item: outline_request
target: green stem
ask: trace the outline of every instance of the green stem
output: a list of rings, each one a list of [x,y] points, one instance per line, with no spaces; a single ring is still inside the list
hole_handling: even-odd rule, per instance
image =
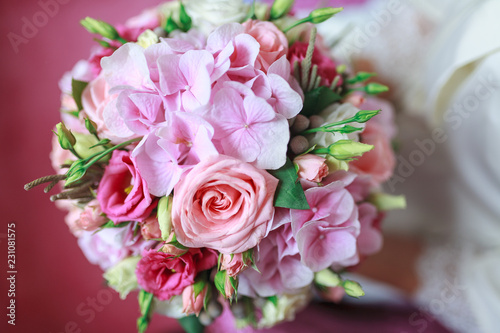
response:
[[[319,149],[315,149],[311,152],[314,154],[329,154],[329,149],[327,148],[317,148]]]
[[[311,19],[310,17],[306,17],[306,18],[301,19],[297,21],[293,24],[287,28],[282,31],[285,33],[286,33],[290,30],[301,24],[309,22]]]
[[[103,151],[90,156],[83,161],[87,161],[86,162],[84,166],[85,169],[87,169],[96,162],[115,150],[124,147],[133,143],[141,140],[141,138],[135,138],[122,143]]]
[[[120,43],[124,44],[128,43],[128,41],[119,36],[117,39],[117,41],[122,42]]]

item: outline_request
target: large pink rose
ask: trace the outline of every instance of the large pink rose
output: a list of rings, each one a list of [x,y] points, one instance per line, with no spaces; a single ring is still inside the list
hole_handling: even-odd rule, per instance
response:
[[[249,20],[242,24],[245,28],[245,32],[255,38],[260,45],[260,49],[256,64],[256,68],[266,72],[271,64],[272,64],[277,60],[288,53],[288,41],[284,33],[277,28],[273,23],[265,21]]]
[[[175,187],[172,211],[172,223],[178,241],[185,246],[193,248],[202,247],[212,248],[226,254],[243,252],[256,246],[268,233],[272,225],[272,220],[274,212],[273,199],[278,180],[263,170],[231,157],[220,155],[208,159],[196,165]]]
[[[143,258],[138,262],[136,270],[137,279],[139,284],[144,290],[153,294],[160,300],[167,300],[176,295],[180,295],[186,287],[192,285],[197,274],[202,271],[209,269],[215,266],[217,262],[217,255],[214,250],[202,249],[191,249],[182,256],[177,256],[153,249],[143,253]]]
[[[114,151],[97,190],[97,198],[101,205],[102,210],[113,222],[117,223],[125,221],[137,221],[141,222],[148,218],[157,202],[150,194],[146,183],[143,179],[136,166],[135,162],[130,156],[128,151]]]

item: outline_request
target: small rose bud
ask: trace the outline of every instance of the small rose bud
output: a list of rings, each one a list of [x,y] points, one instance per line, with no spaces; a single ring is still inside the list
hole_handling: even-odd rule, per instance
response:
[[[161,231],[159,227],[158,219],[157,218],[153,216],[154,217],[150,217],[144,221],[141,225],[141,233],[144,239],[148,240],[151,239],[157,239],[161,238]]]
[[[293,162],[298,168],[298,178],[318,183],[325,177],[328,175],[329,171],[328,167],[326,163],[326,159],[316,155],[312,154],[307,154],[296,157]]]
[[[309,128],[317,128],[322,126],[325,122],[324,118],[318,115],[314,115],[310,117],[309,118],[310,123]]]
[[[299,133],[305,131],[309,126],[310,122],[308,118],[303,115],[300,114],[296,116],[294,123],[291,128],[292,132],[297,133]]]
[[[306,137],[302,136],[294,136],[290,142],[290,148],[294,154],[298,155],[306,151],[309,147],[309,143]]]
[[[94,199],[87,204],[84,209],[80,216],[80,219],[75,223],[80,229],[88,231],[93,231],[97,229],[109,220],[104,215],[101,209],[100,204],[98,200]]]

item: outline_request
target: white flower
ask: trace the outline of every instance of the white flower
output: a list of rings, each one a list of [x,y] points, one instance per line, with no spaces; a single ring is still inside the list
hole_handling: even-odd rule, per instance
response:
[[[273,326],[282,321],[291,321],[295,319],[295,314],[306,306],[309,302],[312,296],[309,286],[301,289],[295,294],[283,294],[278,297],[277,307],[272,301],[267,301],[262,309],[263,318],[258,322],[258,328],[268,328]]]
[[[218,26],[228,23],[235,22],[240,22],[247,16],[250,6],[242,0],[189,0],[184,2],[187,13],[193,19],[193,26],[194,26],[207,35]]]
[[[172,318],[176,318],[176,319],[185,317],[187,315],[183,311],[183,301],[181,296],[174,296],[166,301],[160,301],[155,298],[154,301],[154,306],[155,312],[168,317]]]
[[[349,103],[345,103],[343,104],[334,104],[325,109],[320,115],[325,119],[324,125],[325,125],[341,121],[355,116],[359,109]],[[323,147],[327,147],[340,140],[350,140],[359,141],[358,133],[363,132],[361,131],[348,134],[341,134],[336,132],[332,133],[326,132],[317,132],[310,141],[313,145],[315,144]],[[355,123],[350,123],[351,126],[364,129],[365,124]],[[344,126],[342,125],[337,127]]]
[[[135,276],[135,271],[137,264],[141,258],[140,256],[131,256],[133,257],[128,257],[123,260],[119,262],[104,273],[104,277],[108,282],[108,283],[115,291],[119,292],[121,299],[125,299],[128,293],[138,288],[138,284],[136,274]]]

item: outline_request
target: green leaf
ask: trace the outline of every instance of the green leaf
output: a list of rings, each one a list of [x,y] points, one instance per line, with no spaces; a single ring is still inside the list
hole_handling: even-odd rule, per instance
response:
[[[178,321],[179,323],[185,331],[187,333],[203,333],[204,331],[204,327],[200,322],[198,318],[194,315],[190,315],[182,318],[179,318]]]
[[[188,250],[189,248],[183,245],[177,241],[175,234],[174,235],[171,241],[166,244],[172,245],[179,249],[184,250]]]
[[[82,100],[82,94],[84,90],[87,86],[88,82],[72,79],[72,96],[78,108],[78,111],[81,111],[83,109]]]
[[[310,208],[301,185],[298,181],[298,177],[293,164],[291,160],[288,157],[284,166],[277,170],[268,170],[275,177],[279,179],[279,183],[276,192],[274,206],[277,207],[306,210]]]
[[[321,86],[306,93],[305,96],[304,105],[301,114],[306,116],[310,116],[322,112],[325,108],[334,103],[341,100],[341,96],[325,86]]]
[[[116,224],[112,221],[110,220],[105,224],[100,227],[103,228],[120,228],[128,226],[130,222],[124,222]]]
[[[350,84],[354,84],[358,83],[363,82],[377,75],[376,73],[365,72],[361,71],[362,72],[359,72],[353,77],[346,80],[347,83]]]
[[[169,34],[174,31],[180,29],[179,25],[173,20],[172,16],[170,16],[166,21],[165,23],[164,30]]]
[[[193,284],[194,299],[198,298],[197,297],[203,290],[207,284],[207,281],[203,278],[201,278]]]
[[[272,295],[274,296],[267,297],[267,300],[274,304],[274,305],[277,309],[278,305],[278,297],[276,295]]]
[[[188,15],[182,2],[180,2],[180,13],[179,17],[182,28],[183,31],[186,32],[191,29],[192,25],[192,20],[190,16]]]
[[[227,274],[226,271],[218,271],[214,279],[214,283],[218,291],[225,297],[226,297],[225,288],[225,283]]]
[[[152,309],[152,303],[154,298],[153,294],[147,292],[143,290],[141,290],[138,295],[138,299],[141,316],[137,319],[137,328],[139,333],[145,332],[148,326],[151,319]]]

